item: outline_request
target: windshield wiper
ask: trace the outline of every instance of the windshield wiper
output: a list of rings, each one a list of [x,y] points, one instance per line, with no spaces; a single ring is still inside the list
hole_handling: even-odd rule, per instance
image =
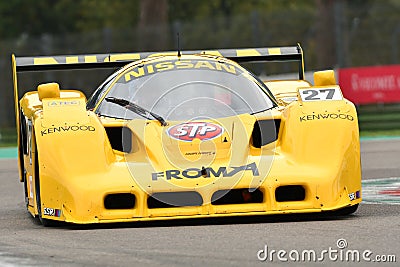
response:
[[[160,122],[162,126],[166,126],[168,124],[167,123],[161,116],[154,113],[145,109],[142,107],[136,104],[124,99],[112,97],[107,97],[104,99],[108,102],[114,103],[119,105],[143,117],[147,119],[151,119],[151,117],[152,117]]]

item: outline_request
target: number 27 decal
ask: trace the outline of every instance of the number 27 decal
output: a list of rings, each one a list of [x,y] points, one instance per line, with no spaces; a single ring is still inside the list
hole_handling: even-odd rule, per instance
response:
[[[317,101],[342,100],[343,98],[339,88],[305,88],[303,89],[299,89],[299,93],[301,98],[303,102],[308,101]]]

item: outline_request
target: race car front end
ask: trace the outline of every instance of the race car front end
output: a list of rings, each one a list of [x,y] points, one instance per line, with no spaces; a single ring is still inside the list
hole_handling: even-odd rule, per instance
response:
[[[52,124],[51,128],[36,127],[36,135],[46,132],[38,142],[42,210],[51,211],[42,218],[78,223],[119,222],[189,218],[317,212],[335,210],[357,205],[360,201],[360,164],[357,119],[354,106],[345,99],[340,103],[307,103],[296,101],[281,111],[267,112],[256,116],[247,114],[211,121],[172,122],[165,128],[156,121],[133,120],[128,122],[106,118],[100,123],[94,115],[88,112],[89,121],[75,123],[95,130],[64,131],[62,135],[52,129],[63,126]],[[200,140],[202,132],[207,134],[208,140]],[[81,142],[73,146],[77,133]],[[177,139],[172,135],[187,131]],[[194,128],[197,132],[196,136],[189,137]],[[181,140],[186,137],[192,138],[191,142]],[[47,125],[42,120],[35,125]],[[63,150],[62,155],[52,153]]]
[[[136,54],[129,61],[111,62],[111,58],[126,59],[134,54],[77,56],[75,61],[63,56],[13,59],[14,84],[19,151],[20,181],[24,183],[27,208],[33,216],[37,216],[45,226],[57,221],[62,221],[79,224],[121,222],[297,213],[317,213],[333,211],[343,214],[353,213],[361,201],[361,184],[360,149],[357,113],[353,104],[344,98],[332,72],[317,72],[313,86],[304,79],[304,62],[300,46],[293,47],[225,50],[174,56],[170,53],[153,55]],[[16,71],[84,68],[90,66],[123,67],[107,78],[87,101],[82,92],[74,90],[60,90],[58,83],[40,84],[37,91],[28,92],[19,101],[16,77]],[[238,62],[258,61],[293,60],[299,62],[299,80],[264,82],[238,64]]]

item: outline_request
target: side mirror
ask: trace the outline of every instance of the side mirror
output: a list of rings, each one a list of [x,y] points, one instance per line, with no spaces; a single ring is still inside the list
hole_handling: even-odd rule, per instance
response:
[[[46,84],[41,84],[37,87],[39,99],[41,101],[45,98],[59,98],[60,96],[60,91],[59,84],[57,83],[44,83]]]
[[[323,71],[318,71],[314,73],[314,85],[317,86],[323,86],[336,85],[336,81],[334,71],[332,70],[327,70]]]

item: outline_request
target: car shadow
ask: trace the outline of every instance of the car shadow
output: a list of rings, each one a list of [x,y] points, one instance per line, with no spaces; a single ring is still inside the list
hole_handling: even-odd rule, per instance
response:
[[[89,224],[83,224],[59,223],[61,224],[54,227],[59,228],[63,228],[71,230],[90,230],[103,229],[126,228],[148,228],[171,227],[193,226],[216,225],[248,224],[275,223],[289,223],[294,222],[317,221],[348,220],[357,219],[357,213],[349,215],[341,215],[334,212],[323,212],[319,213],[310,213],[290,214],[246,216],[239,216],[204,218],[182,219],[178,219],[154,221],[111,223]]]

